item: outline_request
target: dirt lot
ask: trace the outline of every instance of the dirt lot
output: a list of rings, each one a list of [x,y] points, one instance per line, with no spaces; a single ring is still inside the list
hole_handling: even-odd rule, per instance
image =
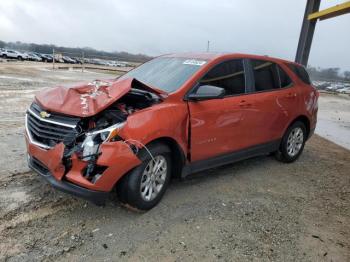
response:
[[[105,207],[99,207],[53,190],[35,174],[29,171],[26,165],[23,135],[23,116],[36,91],[46,86],[102,78],[111,78],[115,76],[90,71],[83,73],[79,71],[53,71],[47,68],[26,63],[21,65],[0,63],[0,167],[0,261],[36,261],[40,260],[77,261],[191,261],[195,260],[210,261],[216,260],[231,261],[350,261],[350,152],[316,135],[307,143],[304,153],[295,164],[281,164],[269,156],[256,158],[197,174],[184,181],[174,181],[159,206],[146,213],[136,213],[121,207],[113,196]]]

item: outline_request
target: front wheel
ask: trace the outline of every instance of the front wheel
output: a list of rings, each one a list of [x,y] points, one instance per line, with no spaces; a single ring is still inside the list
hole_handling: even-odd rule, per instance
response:
[[[117,193],[120,201],[130,207],[142,210],[149,210],[159,203],[165,192],[169,183],[171,174],[171,163],[170,150],[165,144],[154,144],[147,147],[149,151],[145,150],[141,150],[138,156],[142,161],[142,163],[131,171],[121,179],[117,185]]]
[[[277,151],[275,155],[278,160],[286,163],[290,163],[295,161],[301,154],[303,150],[305,144],[306,138],[306,130],[305,126],[302,122],[298,121],[294,123],[288,128],[283,137],[281,143],[279,150]]]

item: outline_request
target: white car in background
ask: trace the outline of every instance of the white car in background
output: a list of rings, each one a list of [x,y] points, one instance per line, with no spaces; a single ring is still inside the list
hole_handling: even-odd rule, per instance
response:
[[[121,62],[116,62],[116,65],[114,66],[121,67],[126,67],[127,65],[125,63]]]
[[[33,53],[28,53],[28,60],[33,61],[39,61],[37,62],[42,61],[42,58],[37,55]]]
[[[343,87],[345,88],[338,89],[337,92],[344,94],[350,94],[350,87]]]
[[[30,57],[25,53],[19,52],[19,51],[4,49],[4,51],[2,51],[2,57],[6,59],[7,58],[12,58],[20,60],[26,60]]]

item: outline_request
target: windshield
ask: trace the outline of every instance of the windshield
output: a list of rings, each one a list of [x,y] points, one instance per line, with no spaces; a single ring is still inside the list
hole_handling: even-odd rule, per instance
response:
[[[135,78],[140,81],[147,85],[149,85],[169,93],[175,91],[181,87],[194,73],[198,71],[200,67],[204,65],[207,62],[204,60],[200,60],[184,58],[164,57],[159,57],[145,63],[131,71],[122,76],[120,79],[131,78]]]

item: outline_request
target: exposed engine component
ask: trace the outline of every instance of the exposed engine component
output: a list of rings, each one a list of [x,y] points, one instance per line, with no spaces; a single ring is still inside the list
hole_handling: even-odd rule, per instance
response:
[[[53,147],[58,143],[63,142],[65,146],[62,162],[64,164],[66,174],[72,168],[72,155],[75,154],[82,160],[87,162],[87,166],[83,174],[86,179],[93,182],[97,181],[98,175],[102,173],[104,167],[98,167],[96,164],[99,154],[99,150],[100,144],[106,141],[117,141],[122,139],[117,135],[126,122],[129,115],[160,102],[160,97],[154,93],[134,88],[107,108],[94,116],[88,117],[73,117],[57,113],[44,111],[37,103],[33,103],[27,113],[26,120],[26,125],[27,131],[32,140],[43,147],[48,149]]]
[[[87,168],[85,170],[84,177],[92,181],[97,181],[98,178],[95,176],[99,174],[96,163],[99,153],[99,148],[100,144],[107,140],[110,141],[115,141],[112,139],[120,139],[117,135],[119,130],[123,127],[128,116],[138,111],[153,105],[154,104],[160,102],[159,97],[149,92],[135,89],[132,90],[116,102],[103,111],[93,117],[81,119],[80,123],[81,133],[74,138],[76,139],[68,141],[71,143],[66,143],[65,158],[69,159],[74,152],[84,161],[88,162]]]
[[[159,102],[158,96],[142,90],[133,89],[119,100],[103,111],[96,115],[88,119],[84,119],[82,124],[86,126],[82,129],[86,131],[88,130],[91,131],[97,129],[105,128],[114,124],[119,123],[126,121],[128,115]],[[85,121],[88,120],[88,123]]]

